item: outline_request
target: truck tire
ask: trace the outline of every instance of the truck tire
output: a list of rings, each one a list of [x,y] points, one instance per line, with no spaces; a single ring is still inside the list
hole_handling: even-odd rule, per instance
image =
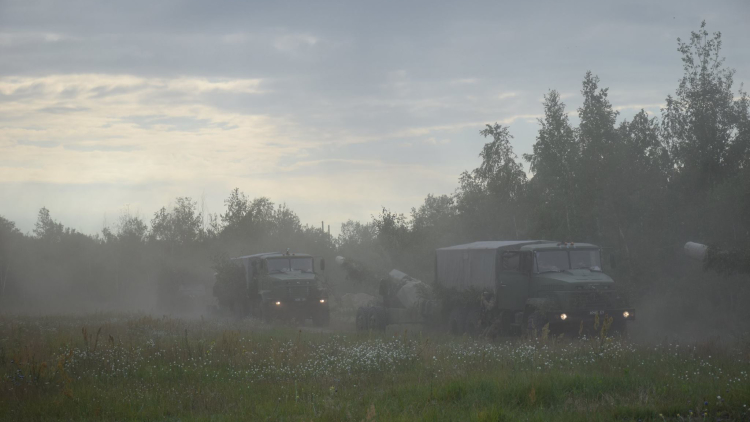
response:
[[[381,307],[371,307],[369,312],[368,319],[368,328],[375,330],[385,330],[387,323],[387,319],[385,309]]]
[[[541,333],[544,326],[548,323],[546,315],[542,312],[538,310],[533,310],[527,315],[525,327],[527,335],[534,337],[538,337]]]
[[[489,323],[486,327],[482,327],[481,336],[490,339],[494,339],[499,337],[512,335],[511,326],[511,322],[510,320],[513,314],[509,311],[502,311],[492,320]]]

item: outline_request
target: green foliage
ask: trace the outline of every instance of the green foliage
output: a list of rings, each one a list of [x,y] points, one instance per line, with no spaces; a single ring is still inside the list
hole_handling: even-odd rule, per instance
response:
[[[154,214],[154,218],[151,221],[151,235],[154,240],[163,241],[172,246],[181,246],[188,245],[198,240],[202,233],[202,213],[197,211],[197,202],[187,197],[177,197],[176,202],[171,211],[167,211],[166,207],[163,207]]]
[[[0,299],[5,297],[9,281],[16,269],[16,263],[18,252],[17,248],[23,238],[22,234],[16,227],[14,223],[0,216]]]
[[[393,338],[370,333],[358,336],[303,332],[291,329],[263,330],[249,321],[158,318],[135,315],[102,314],[98,316],[0,319],[0,420],[385,420],[570,421],[593,420],[747,420],[749,416],[750,384],[746,345],[712,346],[665,343],[640,347],[626,342],[536,340],[495,343],[450,337]]]
[[[487,126],[479,133],[486,138],[491,137],[492,141],[485,144],[479,155],[482,160],[480,167],[470,172],[466,171],[460,176],[458,189],[456,193],[456,204],[458,217],[461,222],[460,227],[467,232],[467,237],[477,239],[506,238],[517,238],[521,235],[517,222],[520,202],[523,196],[527,180],[522,164],[518,163],[510,142],[512,138],[507,127],[496,124]]]
[[[487,126],[480,133],[484,138],[491,137],[492,141],[486,144],[480,154],[483,163],[473,172],[474,179],[485,187],[494,196],[504,203],[521,197],[526,180],[526,175],[521,164],[516,162],[517,158],[510,143],[512,138],[507,128],[496,124]]]
[[[66,232],[64,226],[51,218],[49,210],[45,207],[39,209],[38,218],[34,229],[34,233],[37,238],[49,243],[57,243],[61,241],[63,236]]]
[[[536,220],[540,231],[553,239],[569,240],[575,238],[578,214],[578,207],[575,200],[576,186],[575,178],[581,151],[580,145],[570,124],[565,108],[557,92],[553,90],[545,96],[544,109],[545,118],[539,120],[540,127],[532,154],[523,155],[530,164],[530,169],[534,174],[529,191],[532,198],[536,198],[539,206]]]
[[[669,96],[663,114],[663,123],[666,139],[670,146],[681,180],[686,188],[704,191],[715,187],[738,170],[740,163],[745,161],[744,155],[747,151],[747,139],[742,139],[737,129],[747,114],[747,94],[740,92],[743,101],[735,102],[732,90],[734,70],[724,67],[724,58],[720,56],[721,44],[721,33],[717,32],[710,37],[704,20],[699,31],[691,33],[689,42],[678,41],[678,50],[681,54],[685,73],[674,96]]]
[[[231,304],[237,299],[246,295],[245,287],[246,279],[245,271],[243,267],[233,262],[225,256],[215,258],[214,266],[212,267],[215,271],[215,283],[213,287],[213,293],[219,302],[219,306],[224,309],[231,309]]]

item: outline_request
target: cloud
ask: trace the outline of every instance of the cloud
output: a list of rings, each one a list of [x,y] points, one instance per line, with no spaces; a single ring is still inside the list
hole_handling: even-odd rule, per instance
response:
[[[52,148],[56,147],[60,145],[59,142],[53,141],[33,141],[23,140],[19,140],[18,139],[17,144],[21,145],[37,147],[42,148]]]
[[[543,113],[541,96],[553,88],[562,93],[573,119],[580,104],[580,82],[587,69],[600,76],[614,106],[626,117],[643,105],[660,104],[674,88],[683,68],[675,49],[677,36],[687,37],[708,16],[709,31],[722,31],[727,65],[737,68],[735,82],[750,81],[750,54],[744,42],[750,35],[746,2],[707,3],[670,0],[603,7],[595,1],[524,3],[481,2],[469,8],[463,3],[438,2],[318,3],[295,0],[291,2],[187,1],[179,5],[143,0],[123,2],[41,2],[29,0],[3,3],[0,22],[0,194],[32,208],[53,195],[57,200],[45,204],[65,210],[78,221],[96,221],[98,216],[77,217],[84,203],[99,210],[108,199],[116,212],[124,203],[139,204],[146,215],[176,195],[200,195],[204,188],[219,210],[228,190],[237,185],[251,195],[268,195],[278,202],[298,205],[302,220],[366,219],[383,204],[405,213],[428,193],[452,192],[459,172],[476,167],[484,140],[478,133],[487,123],[509,124],[516,153],[530,152],[538,129],[536,119]],[[6,203],[0,213],[21,215],[20,206]]]
[[[60,106],[50,106],[42,108],[38,110],[39,112],[57,114],[63,114],[79,112],[88,111],[90,108],[68,105],[62,105]]]
[[[451,142],[451,140],[446,138],[444,139],[437,139],[433,137],[432,137],[425,139],[423,142],[427,144],[434,145],[443,145],[447,144]]]
[[[26,46],[34,44],[49,43],[57,43],[63,41],[74,41],[78,38],[67,35],[58,33],[45,33],[23,32],[2,32],[0,35],[0,46],[5,47],[13,47]]]
[[[309,34],[287,34],[276,38],[273,44],[276,49],[285,52],[290,53],[297,52],[301,49],[315,46],[318,42],[318,38]]]
[[[639,111],[642,109],[646,110],[653,109],[661,109],[667,105],[664,103],[655,103],[651,104],[633,104],[617,105],[612,107],[617,111],[628,110],[634,110]]]
[[[93,151],[116,152],[116,151],[123,152],[136,151],[134,150],[140,149],[136,146],[132,145],[116,145],[96,143],[82,143],[78,144],[66,145],[63,148],[68,150],[89,152]]]
[[[192,174],[185,166],[199,169],[214,166],[221,171],[232,171],[232,165],[222,163],[240,150],[250,154],[263,152],[270,166],[278,152],[261,147],[264,141],[276,139],[273,119],[262,116],[237,114],[219,110],[203,103],[202,95],[218,92],[229,92],[237,96],[256,93],[260,84],[259,80],[191,78],[183,77],[172,79],[136,77],[129,75],[53,75],[36,78],[26,77],[0,77],[0,115],[6,116],[0,132],[0,141],[19,139],[23,142],[0,142],[0,182],[109,183],[135,183],[147,180],[191,180]],[[178,92],[182,99],[179,104],[171,104],[169,100],[157,101]],[[25,171],[18,171],[25,163],[34,163]],[[62,145],[62,149],[45,148],[48,153],[38,148]],[[236,173],[243,173],[247,169],[237,164]]]
[[[475,84],[479,82],[480,81],[476,78],[461,78],[450,81],[449,83],[453,85],[462,85]]]

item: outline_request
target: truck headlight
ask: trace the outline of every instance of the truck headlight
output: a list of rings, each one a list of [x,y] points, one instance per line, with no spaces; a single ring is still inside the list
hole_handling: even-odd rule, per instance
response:
[[[630,315],[631,314],[627,311],[624,311],[623,313],[623,317],[627,319]]]
[[[321,299],[318,301],[322,304],[326,302],[326,300],[325,299]]]
[[[276,301],[275,303],[277,306],[282,304],[281,303],[280,301]]]
[[[564,313],[560,314],[560,319],[564,321],[565,320],[566,320],[568,316]]]

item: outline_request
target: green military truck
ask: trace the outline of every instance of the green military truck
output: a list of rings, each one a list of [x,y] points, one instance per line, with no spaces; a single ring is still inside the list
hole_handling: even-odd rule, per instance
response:
[[[581,327],[593,326],[595,320],[611,317],[613,331],[625,331],[626,322],[635,319],[635,311],[616,288],[613,280],[602,271],[601,248],[593,244],[555,242],[540,240],[523,241],[483,241],[437,249],[435,264],[435,285],[440,294],[443,313],[450,331],[457,334],[493,331],[493,334],[510,334],[542,329],[547,323],[552,332],[578,332]]]
[[[217,275],[217,281],[214,288],[214,294],[219,302],[219,307],[235,313],[246,314],[261,318],[269,323],[276,319],[304,321],[310,318],[316,326],[328,326],[330,319],[328,291],[324,286],[324,277],[315,271],[315,258],[308,254],[270,252],[232,258],[231,262],[241,264],[242,270],[226,270]],[[320,258],[319,268],[322,272],[325,268],[325,260]],[[225,274],[235,272],[234,276]],[[238,268],[233,265],[227,268]]]

